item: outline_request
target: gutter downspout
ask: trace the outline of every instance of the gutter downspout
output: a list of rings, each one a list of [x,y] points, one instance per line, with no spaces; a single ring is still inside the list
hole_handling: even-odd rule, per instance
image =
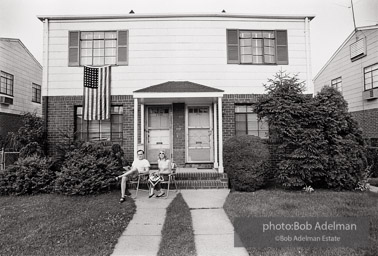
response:
[[[46,17],[43,22],[44,29],[43,38],[44,44],[43,42],[44,47],[43,52],[43,70],[42,91],[42,97],[44,97],[44,101],[43,103],[44,107],[44,111],[43,111],[45,131],[46,150],[48,154],[48,116],[49,112],[48,108],[49,102],[48,104],[49,88],[49,21]]]
[[[314,94],[314,88],[312,79],[312,75],[311,68],[312,70],[311,61],[311,56],[310,37],[310,29],[309,22],[310,22],[308,17],[306,17],[305,20],[305,39],[306,59],[306,79],[307,91],[310,93]]]

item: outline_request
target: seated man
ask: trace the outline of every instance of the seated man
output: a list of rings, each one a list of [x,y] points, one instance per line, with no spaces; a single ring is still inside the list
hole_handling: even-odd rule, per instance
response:
[[[140,174],[148,174],[149,172],[150,165],[148,160],[144,158],[144,151],[142,150],[138,150],[137,153],[137,157],[132,164],[131,168],[129,167],[125,167],[123,168],[127,171],[125,173],[115,178],[117,179],[122,178],[121,185],[121,196],[120,203],[123,203],[126,199],[126,195],[131,195],[131,193],[127,190],[126,185],[127,180],[129,179],[128,176],[131,175],[131,179],[135,178]]]

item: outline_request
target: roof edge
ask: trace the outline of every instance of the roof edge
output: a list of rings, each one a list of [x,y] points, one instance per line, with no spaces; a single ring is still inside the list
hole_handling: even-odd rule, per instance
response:
[[[315,15],[294,15],[272,14],[268,14],[264,15],[260,14],[231,14],[223,13],[219,14],[215,13],[204,13],[202,14],[198,13],[196,14],[184,13],[182,14],[113,14],[105,15],[101,14],[95,15],[37,15],[37,18],[42,21],[45,19],[52,20],[70,20],[75,19],[75,20],[98,19],[142,19],[165,18],[198,18],[202,17],[233,18],[257,18],[261,19],[265,18],[286,19],[303,19],[308,18],[311,20],[315,18]]]
[[[0,37],[0,40],[4,40],[18,42],[25,50],[38,65],[42,68],[43,68],[41,64],[40,63],[28,49],[22,42],[20,39],[16,38],[10,38]]]
[[[359,31],[373,29],[378,29],[378,24],[376,25],[364,26],[358,27],[354,30],[352,32],[334,53],[330,58],[323,66],[313,79],[313,81],[317,79],[329,64],[341,50],[352,37]]]

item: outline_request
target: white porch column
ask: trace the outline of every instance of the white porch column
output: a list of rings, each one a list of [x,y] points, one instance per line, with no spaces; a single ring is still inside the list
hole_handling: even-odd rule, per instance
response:
[[[141,144],[144,145],[144,138],[145,140],[144,131],[144,104],[141,104],[141,134],[140,132],[141,136]]]
[[[134,159],[137,159],[137,155],[138,139],[138,99],[136,98],[134,98]]]
[[[219,140],[219,164],[218,171],[219,173],[223,173],[224,172],[223,167],[223,134],[222,115],[222,97],[218,97],[218,114]]]
[[[213,126],[214,134],[213,132],[214,140],[214,168],[218,168],[218,150],[217,131],[217,104],[215,101],[213,104],[214,112],[213,110],[214,118],[214,128]]]

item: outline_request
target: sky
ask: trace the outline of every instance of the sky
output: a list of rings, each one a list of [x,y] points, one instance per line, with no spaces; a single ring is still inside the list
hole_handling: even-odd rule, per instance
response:
[[[92,14],[128,14],[131,9],[138,14],[196,13],[219,13],[223,10],[230,14],[286,14],[313,15],[317,16],[310,23],[311,54],[312,62],[312,76],[314,77],[340,46],[354,30],[354,25],[351,4],[351,0],[189,0],[185,1],[179,0],[0,0],[0,37],[20,39],[37,60],[42,64],[43,34],[43,23],[37,19],[37,15],[69,15]],[[354,12],[356,26],[366,26],[378,24],[378,0],[353,0]]]

